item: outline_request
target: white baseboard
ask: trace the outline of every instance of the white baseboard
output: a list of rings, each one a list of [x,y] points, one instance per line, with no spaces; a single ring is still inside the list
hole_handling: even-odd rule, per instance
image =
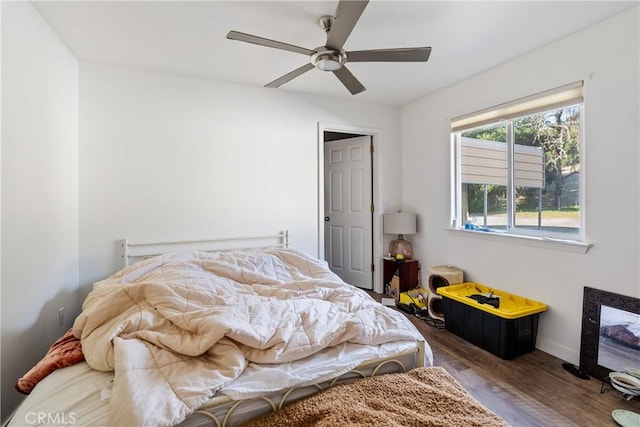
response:
[[[537,338],[536,343],[536,348],[561,359],[564,361],[572,363],[578,366],[579,364],[580,353],[579,349],[574,349],[558,343],[554,341]]]

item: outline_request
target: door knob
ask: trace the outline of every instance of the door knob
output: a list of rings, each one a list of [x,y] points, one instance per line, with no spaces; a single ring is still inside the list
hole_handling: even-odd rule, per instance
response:
[[[330,221],[330,217],[329,216],[325,216],[324,219],[325,223],[326,222]]]

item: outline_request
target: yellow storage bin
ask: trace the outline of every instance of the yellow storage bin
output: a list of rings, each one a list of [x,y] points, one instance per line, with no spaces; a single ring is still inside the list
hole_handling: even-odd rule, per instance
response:
[[[475,282],[467,282],[455,285],[439,287],[436,292],[442,296],[445,325],[447,330],[484,349],[504,359],[510,359],[534,350],[540,313],[547,310],[547,306],[543,303],[508,293]],[[483,303],[471,298],[473,296],[487,303]]]
[[[547,306],[543,303],[491,288],[481,284],[473,282],[466,282],[461,284],[437,288],[437,293],[443,296],[472,306],[476,308],[506,319],[514,319],[542,312],[547,310]],[[470,298],[470,296],[479,294],[484,296],[491,295],[498,297],[499,301],[499,309],[489,304],[483,304],[475,300]]]

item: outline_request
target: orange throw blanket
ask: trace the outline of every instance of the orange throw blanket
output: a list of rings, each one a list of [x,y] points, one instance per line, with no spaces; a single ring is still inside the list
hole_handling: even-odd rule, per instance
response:
[[[73,330],[70,329],[60,338],[52,344],[45,356],[32,368],[22,377],[18,380],[15,386],[16,390],[24,394],[29,394],[37,384],[40,381],[56,369],[72,365],[80,362],[84,360],[84,356],[82,350],[80,340],[73,335]]]

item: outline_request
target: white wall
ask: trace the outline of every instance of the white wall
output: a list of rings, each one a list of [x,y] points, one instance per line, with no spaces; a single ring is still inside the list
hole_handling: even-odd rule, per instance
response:
[[[292,233],[293,247],[317,256],[318,238],[318,122],[380,129],[378,154],[381,160],[379,175],[381,201],[392,206],[401,199],[395,184],[399,179],[399,109],[360,102],[294,94],[272,89],[248,87],[84,63],[80,67],[80,283],[88,290],[91,283],[115,272],[119,264],[117,241],[124,237],[139,241],[177,240],[273,233],[286,228]]]
[[[455,265],[465,270],[465,278],[547,303],[550,309],[542,315],[537,344],[540,349],[574,363],[578,363],[579,355],[583,285],[640,298],[639,197],[640,193],[639,162],[639,13],[637,7],[620,15],[438,92],[402,109],[402,199],[405,206],[420,214],[420,232],[414,239],[417,257],[423,260],[423,274],[435,265]],[[551,248],[532,247],[447,231],[450,217],[450,133],[449,120],[453,117],[582,79],[585,79],[585,147],[581,161],[586,178],[586,202],[582,211],[585,215],[587,240],[595,246],[586,254],[579,254]]]
[[[78,63],[29,2],[2,2],[2,180],[2,234],[1,238],[2,248],[2,327],[2,420],[6,419],[21,398],[13,387],[17,379],[42,357],[51,343],[70,327],[79,308],[78,287],[78,142],[77,129]],[[63,326],[58,326],[58,310],[64,306],[66,317]]]

